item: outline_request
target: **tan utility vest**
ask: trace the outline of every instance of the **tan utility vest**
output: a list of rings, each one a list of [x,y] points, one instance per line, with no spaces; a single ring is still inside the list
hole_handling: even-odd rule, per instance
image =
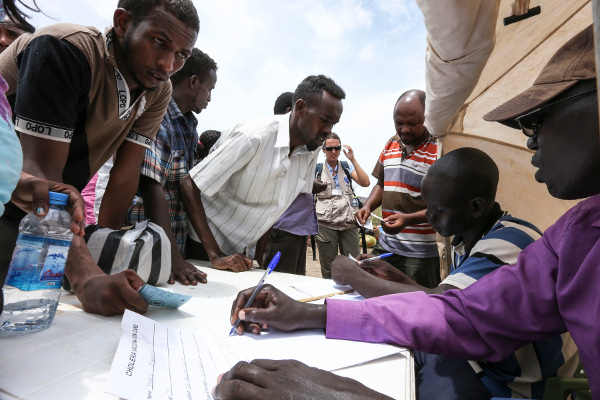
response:
[[[356,227],[355,220],[355,214],[358,210],[357,207],[353,207],[351,204],[354,197],[350,185],[345,182],[346,175],[340,162],[338,159],[337,169],[339,188],[341,195],[334,195],[335,185],[334,179],[325,161],[323,165],[321,176],[321,180],[327,184],[327,189],[317,194],[316,211],[319,224],[331,229],[340,230],[346,230],[350,228]]]

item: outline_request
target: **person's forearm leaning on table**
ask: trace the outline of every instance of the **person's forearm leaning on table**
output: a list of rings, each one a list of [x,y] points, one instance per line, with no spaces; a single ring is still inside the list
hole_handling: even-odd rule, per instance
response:
[[[171,272],[168,283],[173,284],[176,280],[185,285],[201,283],[206,283],[206,274],[199,270],[194,266],[184,260],[180,252],[172,227],[168,209],[168,206],[163,189],[158,182],[141,174],[139,187],[141,196],[144,202],[144,211],[148,219],[157,224],[163,229],[169,239],[171,246]]]
[[[252,260],[241,254],[236,254],[228,256],[223,253],[210,230],[203,205],[201,200],[200,191],[188,174],[179,184],[179,192],[182,197],[184,208],[189,220],[197,234],[213,266],[218,269],[230,269],[235,272],[239,272],[249,270],[252,266]]]

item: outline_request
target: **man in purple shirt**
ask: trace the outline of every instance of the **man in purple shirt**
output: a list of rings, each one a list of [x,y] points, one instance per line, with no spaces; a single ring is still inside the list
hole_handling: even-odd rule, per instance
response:
[[[464,290],[450,290],[441,295],[430,295],[420,292],[379,297],[359,302],[329,300],[325,305],[311,305],[295,302],[272,287],[265,287],[258,295],[252,309],[241,310],[249,291],[241,292],[232,309],[232,319],[238,317],[247,322],[239,327],[257,333],[265,323],[281,329],[325,328],[328,338],[392,343],[457,358],[497,361],[529,342],[548,338],[569,331],[579,348],[582,363],[589,377],[600,377],[600,325],[597,321],[600,302],[597,286],[600,276],[600,150],[593,33],[592,25],[566,43],[549,61],[532,87],[486,115],[485,119],[521,129],[529,137],[527,146],[535,152],[531,163],[537,168],[536,181],[545,183],[551,195],[561,199],[586,199],[571,209],[544,233],[544,237],[522,251],[515,266],[504,266],[482,278]],[[240,363],[223,375],[215,389],[215,399],[234,398],[242,389],[248,398],[269,395],[279,399],[290,393],[299,393],[297,398],[321,395],[331,398],[349,398],[347,390],[355,390],[356,396],[386,398],[356,382],[297,366],[293,374],[286,361],[259,361]],[[600,380],[590,379],[590,387],[593,397],[600,396]]]

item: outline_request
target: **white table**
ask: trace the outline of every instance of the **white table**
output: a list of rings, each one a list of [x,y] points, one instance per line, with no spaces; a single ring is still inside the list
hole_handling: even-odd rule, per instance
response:
[[[54,400],[113,399],[117,397],[102,392],[121,336],[121,316],[106,317],[85,313],[74,294],[63,292],[55,320],[49,329],[39,332],[21,334],[0,338],[0,399]],[[170,285],[158,285],[170,288],[179,293],[195,295],[192,299],[178,310],[151,307],[144,316],[171,326],[187,329],[193,329],[204,321],[215,321],[228,319],[232,302],[239,291],[256,284],[264,271],[255,270],[239,273],[217,270],[207,267],[207,263],[195,262],[208,276],[209,284],[196,286]],[[395,355],[366,364],[337,371],[335,373],[356,379],[371,388],[397,399],[413,398],[406,394],[403,382],[405,377],[398,376],[398,371],[408,364],[408,370],[412,372],[412,361],[400,356]],[[273,272],[267,281],[296,299],[308,297],[288,286],[294,283],[319,279],[315,278]],[[414,377],[408,375],[407,381],[412,390]]]

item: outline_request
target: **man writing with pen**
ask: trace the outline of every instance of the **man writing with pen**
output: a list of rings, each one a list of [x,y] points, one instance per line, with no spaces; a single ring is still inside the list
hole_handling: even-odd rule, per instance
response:
[[[332,267],[332,279],[339,284],[348,284],[365,298],[377,297],[390,294],[422,291],[431,294],[440,294],[451,289],[464,289],[479,279],[503,265],[514,265],[521,250],[542,236],[541,232],[532,224],[512,216],[501,209],[495,198],[500,173],[495,163],[485,152],[472,148],[460,148],[445,155],[432,165],[422,182],[422,197],[427,205],[425,214],[432,227],[441,235],[447,237],[454,236],[452,243],[452,266],[450,275],[435,288],[431,289],[420,285],[385,261],[372,261],[372,255],[359,255],[360,265],[345,257],[338,257]],[[567,333],[545,341],[531,343],[500,362],[479,364],[473,361],[458,360],[438,355],[415,351],[415,367],[420,398],[464,399],[484,398],[487,392],[527,398],[541,398],[546,378],[554,376],[566,360],[577,355],[571,336]],[[455,382],[461,382],[459,394]]]
[[[245,308],[250,307],[252,304],[263,285],[267,276],[274,270],[278,263],[281,257],[281,252],[277,252],[271,260],[265,272],[252,293],[245,304]],[[234,323],[229,333],[229,336],[233,335],[241,321],[242,320],[238,317]]]

